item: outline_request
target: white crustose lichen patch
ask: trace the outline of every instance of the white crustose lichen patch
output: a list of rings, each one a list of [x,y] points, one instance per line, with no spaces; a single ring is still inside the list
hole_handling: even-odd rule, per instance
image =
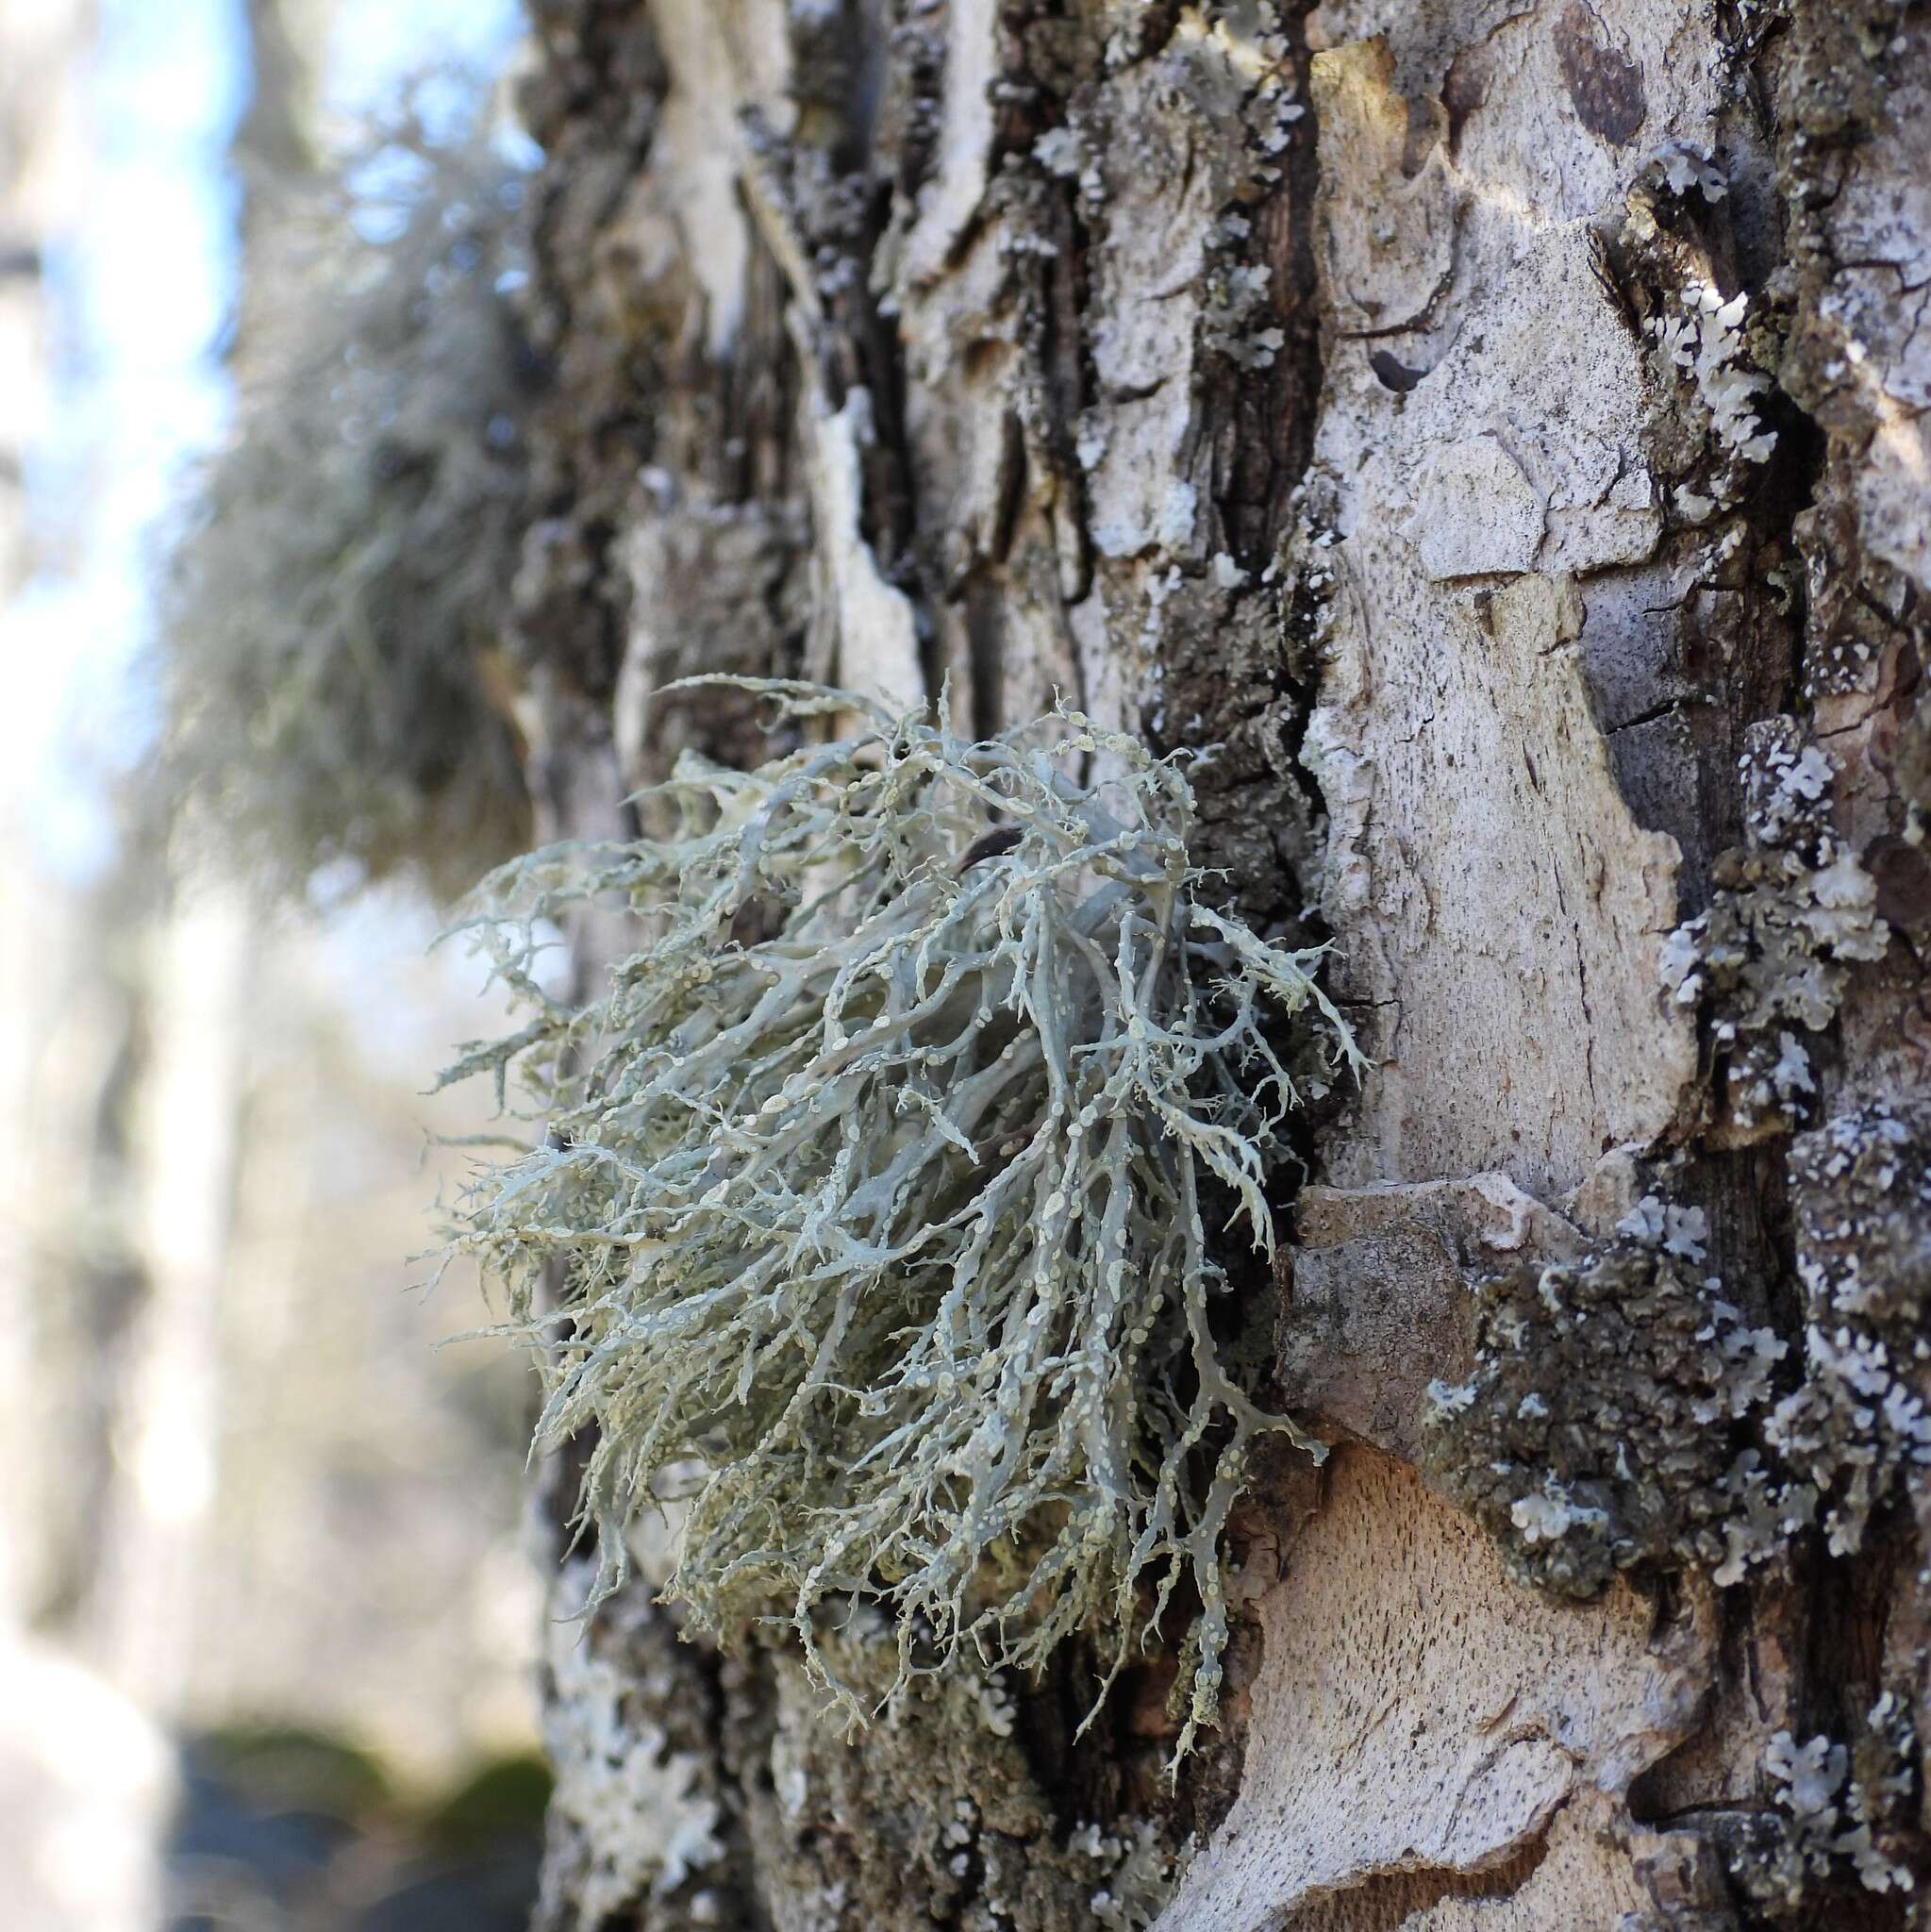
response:
[[[600,1658],[577,1625],[553,1625],[550,1663],[554,1690],[545,1709],[545,1743],[556,1778],[553,1806],[580,1834],[585,1872],[577,1900],[586,1924],[597,1924],[649,1894],[663,1896],[723,1856],[718,1803],[698,1793],[698,1761],[669,1750],[664,1732],[651,1724],[626,1722],[625,1679],[615,1667]]]

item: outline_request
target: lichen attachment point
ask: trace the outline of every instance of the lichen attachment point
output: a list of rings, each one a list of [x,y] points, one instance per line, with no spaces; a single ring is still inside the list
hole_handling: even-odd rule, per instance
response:
[[[1252,1439],[1270,1430],[1320,1449],[1233,1379],[1215,1346],[1210,1306],[1224,1285],[1209,1232],[1222,1220],[1264,1252],[1273,1241],[1266,1185],[1289,1114],[1357,1055],[1340,1017],[1313,982],[1317,954],[1284,950],[1206,904],[1187,851],[1194,801],[1182,767],[1068,710],[977,743],[921,711],[901,717],[820,687],[761,684],[794,725],[831,717],[848,736],[792,748],[748,774],[687,758],[641,803],[662,838],[539,853],[496,873],[469,925],[535,1017],[512,1038],[474,1049],[446,1076],[518,1071],[546,1128],[539,1144],[475,1174],[453,1237],[506,1284],[515,1323],[543,1339],[548,1382],[538,1441],[552,1447],[594,1427],[580,1508],[597,1531],[603,1591],[625,1573],[625,1524],[684,1477],[672,1594],[716,1635],[788,1622],[820,1678],[856,1718],[868,1712],[819,1637],[834,1600],[872,1597],[892,1611],[897,1688],[962,1656],[989,1669],[1035,1667],[1075,1630],[1093,1633],[1115,1674],[1183,1587],[1200,1603],[1198,1650],[1178,1752],[1213,1715],[1228,1624],[1219,1549]],[[569,1010],[543,993],[531,970],[543,924],[591,902],[629,908],[641,941],[593,1004]]]

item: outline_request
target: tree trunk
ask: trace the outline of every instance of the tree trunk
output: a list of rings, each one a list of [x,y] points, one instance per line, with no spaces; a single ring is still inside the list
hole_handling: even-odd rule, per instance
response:
[[[533,434],[539,506],[517,583],[534,785],[550,836],[621,832],[624,796],[689,744],[735,761],[759,751],[749,704],[655,696],[693,670],[803,675],[909,698],[940,691],[984,731],[1069,702],[1198,762],[1206,863],[1257,925],[1333,942],[1328,979],[1374,1065],[1313,1127],[1278,1293],[1276,1393],[1334,1446],[1322,1468],[1284,1455],[1251,1492],[1230,1558],[1242,1607],[1224,1729],[1167,1784],[1169,1660],[1148,1659],[1080,1739],[1085,1661],[980,1699],[939,1693],[847,1740],[781,1642],[725,1659],[687,1642],[643,1581],[558,1636],[546,1694],[559,1774],[541,1925],[830,1928],[1159,1926],[1177,1932],[1914,1924],[1925,1707],[1925,1294],[1931,1288],[1931,1028],[1917,958],[1930,910],[1931,713],[1918,700],[1930,555],[1931,8],[1869,0],[538,0],[535,327],[556,378]],[[578,967],[594,977],[622,935],[582,932]],[[558,1614],[581,1599],[578,1557],[560,1570]]]

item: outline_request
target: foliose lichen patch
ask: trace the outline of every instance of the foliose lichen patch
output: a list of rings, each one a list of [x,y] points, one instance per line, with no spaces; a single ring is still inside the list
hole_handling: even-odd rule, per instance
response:
[[[1788,717],[1751,725],[1740,767],[1745,800],[1744,842],[1718,858],[1709,908],[1676,929],[1665,946],[1660,971],[1671,997],[1706,1015],[1711,1059],[1712,1131],[1733,1145],[1782,1130],[1806,1119],[1818,1092],[1808,1037],[1823,1032],[1836,1018],[1853,965],[1883,958],[1890,934],[1876,910],[1876,884],[1830,822],[1827,792],[1835,768],[1829,754]]]
[[[1658,380],[1648,441],[1677,522],[1698,526],[1740,504],[1757,481],[1777,444],[1777,432],[1764,415],[1782,342],[1774,307],[1740,285],[1728,231],[1728,182],[1707,153],[1678,142],[1651,157],[1629,188],[1615,251],[1621,266],[1619,299],[1632,303]]]
[[[1915,1790],[1916,1737],[1906,1699],[1888,1690],[1868,1711],[1860,1737],[1849,1745],[1822,1733],[1800,1742],[1788,1729],[1774,1734],[1760,1767],[1776,1809],[1748,1833],[1727,1860],[1731,1874],[1755,1911],[1779,1924],[1816,1911],[1820,1885],[1849,1882],[1871,1892],[1913,1890],[1915,1875],[1896,1856],[1910,1826]]]
[[[1910,1491],[1931,1466],[1931,1104],[1880,1104],[1845,1113],[1791,1143],[1789,1165],[1805,1321],[1799,1380],[1780,1394],[1772,1384],[1792,1352],[1770,1328],[1746,1326],[1713,1277],[1698,1279],[1704,1217],[1647,1196],[1607,1246],[1567,1267],[1524,1267],[1478,1285],[1476,1373],[1464,1384],[1432,1386],[1425,1464],[1435,1482],[1497,1539],[1517,1579],[1560,1595],[1592,1595],[1620,1569],[1699,1566],[1728,1586],[1815,1524],[1833,1557],[1860,1550],[1875,1512]]]
[[[1748,1325],[1699,1266],[1705,1257],[1703,1212],[1669,1207],[1651,1194],[1622,1223],[1617,1238],[1572,1264],[1523,1266],[1476,1285],[1476,1369],[1466,1383],[1432,1385],[1423,1467],[1495,1540],[1513,1578],[1561,1597],[1595,1596],[1622,1571],[1698,1564],[1722,1571],[1734,1562],[1732,1525],[1754,1470],[1745,1421],[1762,1408],[1785,1344],[1767,1329]]]
[[[1767,1441],[1792,1472],[1791,1483],[1810,1485],[1821,1498],[1821,1522],[1833,1555],[1858,1550],[1873,1511],[1931,1463],[1931,1417],[1924,1401],[1931,1385],[1931,1331],[1926,1320],[1931,1292],[1931,1103],[1880,1104],[1843,1114],[1793,1142],[1789,1170],[1797,1222],[1797,1267],[1805,1296],[1805,1380],[1799,1389],[1778,1403],[1766,1426]]]

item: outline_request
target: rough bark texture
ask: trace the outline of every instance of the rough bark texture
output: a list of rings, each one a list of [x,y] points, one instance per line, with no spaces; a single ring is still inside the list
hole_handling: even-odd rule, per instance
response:
[[[1931,9],[1876,0],[1336,0],[1311,8],[1264,0],[539,0],[526,111],[548,158],[535,196],[536,323],[555,380],[535,433],[539,502],[515,599],[546,831],[599,835],[683,745],[739,759],[757,744],[749,707],[657,695],[691,669],[808,675],[909,698],[940,688],[985,728],[1071,700],[1160,746],[1196,748],[1211,863],[1248,917],[1334,941],[1332,979],[1376,1065],[1310,1139],[1297,1248],[1278,1285],[1279,1391],[1339,1445],[1322,1475],[1283,1462],[1247,1508],[1229,1730],[1164,1786],[1166,1665],[1152,1660],[1080,1741],[1085,1659],[1042,1683],[947,1690],[849,1742],[829,1726],[782,1648],[723,1660],[684,1643],[643,1581],[604,1610],[550,1685],[560,1782],[541,1924],[831,1928],[1146,1925],[1186,1932],[1913,1924],[1926,1705],[1923,1446],[1931,1138],[1921,939],[1931,917],[1931,699],[1923,697],[1931,384]],[[1577,1307],[1637,1324],[1623,1370],[1577,1341]],[[1631,1469],[1627,1447],[1717,1430],[1719,1481],[1694,1454]],[[1606,1555],[1586,1588],[1553,1555],[1595,1525]],[[1520,1427],[1565,1387],[1542,1479]],[[622,936],[582,932],[579,964],[594,974]],[[1507,1476],[1457,1444],[1507,1442]]]

